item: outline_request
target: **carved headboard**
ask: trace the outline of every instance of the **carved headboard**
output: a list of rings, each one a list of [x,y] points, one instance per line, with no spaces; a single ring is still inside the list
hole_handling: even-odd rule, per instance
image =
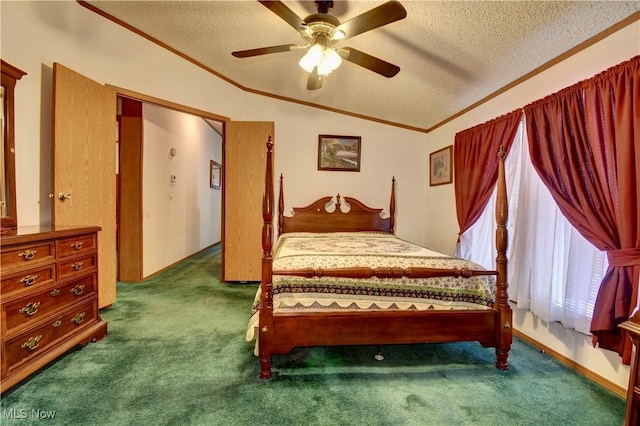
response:
[[[284,216],[283,176],[280,175],[278,227],[279,234],[290,232],[342,232],[365,231],[376,231],[394,233],[395,223],[395,178],[392,179],[392,184],[389,217],[382,218],[383,208],[371,208],[353,197],[329,196],[323,197],[304,207],[294,207],[292,216]],[[342,211],[343,202],[348,207],[348,211]]]

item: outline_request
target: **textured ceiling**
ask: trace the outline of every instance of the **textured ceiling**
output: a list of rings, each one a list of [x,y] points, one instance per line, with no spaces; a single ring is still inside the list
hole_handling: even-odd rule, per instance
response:
[[[399,66],[399,74],[389,79],[346,61],[330,75],[320,90],[306,90],[307,75],[297,64],[305,51],[292,51],[241,59],[231,56],[232,51],[303,42],[297,31],[257,1],[89,1],[84,3],[107,18],[113,17],[177,51],[243,88],[413,128],[429,130],[481,100],[629,17],[639,18],[640,1],[400,1],[407,11],[407,18],[336,43],[338,47],[352,47]],[[379,1],[337,1],[329,13],[344,22],[383,3]],[[316,12],[314,3],[305,1],[283,1],[300,18]]]

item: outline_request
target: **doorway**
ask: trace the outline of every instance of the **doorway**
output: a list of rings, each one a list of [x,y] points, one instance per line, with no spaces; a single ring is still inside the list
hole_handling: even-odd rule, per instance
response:
[[[117,281],[139,282],[222,240],[222,187],[211,184],[210,163],[222,164],[225,118],[172,104],[164,105],[155,100],[151,102],[140,97],[123,96],[118,89],[118,154],[116,210],[117,234]]]

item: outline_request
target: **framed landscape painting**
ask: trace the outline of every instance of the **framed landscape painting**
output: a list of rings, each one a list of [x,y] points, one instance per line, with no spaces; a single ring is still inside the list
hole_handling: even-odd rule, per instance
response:
[[[357,136],[347,136],[319,135],[318,152],[318,170],[339,171],[349,171],[360,172],[361,143],[361,137]]]

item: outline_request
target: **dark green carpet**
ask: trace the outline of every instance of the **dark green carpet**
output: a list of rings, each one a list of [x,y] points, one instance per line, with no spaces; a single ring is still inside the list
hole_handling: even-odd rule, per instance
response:
[[[102,341],[70,353],[2,396],[2,424],[135,425],[550,425],[622,425],[625,401],[575,373],[516,338],[510,356],[510,371],[504,372],[494,369],[494,351],[473,343],[384,347],[385,361],[374,361],[374,347],[319,348],[295,350],[291,355],[274,357],[275,376],[269,381],[258,380],[259,361],[252,355],[253,345],[244,340],[245,328],[256,285],[220,284],[219,249],[212,248],[141,284],[118,284],[118,302],[101,316],[109,322],[109,335]],[[54,419],[38,420],[37,410],[55,411]]]

